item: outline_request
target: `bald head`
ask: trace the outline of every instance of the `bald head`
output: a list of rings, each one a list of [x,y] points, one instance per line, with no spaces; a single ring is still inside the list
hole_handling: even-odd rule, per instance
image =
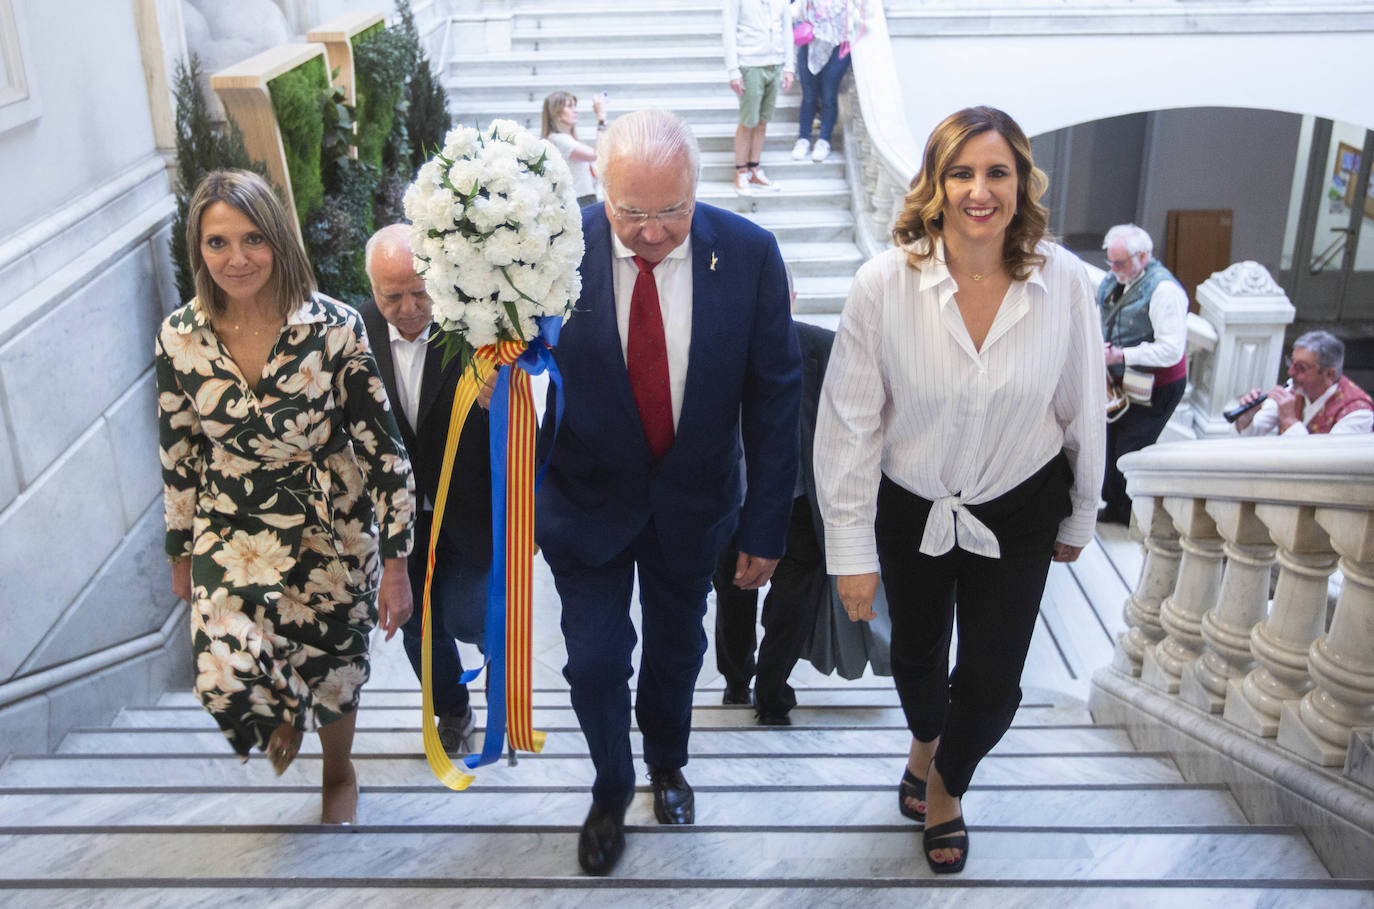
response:
[[[371,284],[374,301],[385,319],[408,340],[413,340],[430,325],[432,314],[432,306],[422,278],[417,274],[409,244],[410,226],[405,224],[393,224],[378,230],[369,240],[365,249],[365,265]]]

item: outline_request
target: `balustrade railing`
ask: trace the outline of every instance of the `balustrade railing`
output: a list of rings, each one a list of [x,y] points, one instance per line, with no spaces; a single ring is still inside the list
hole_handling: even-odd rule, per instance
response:
[[[1173,442],[1154,446],[1121,459],[1147,553],[1141,578],[1123,610],[1130,630],[1120,636],[1112,667],[1213,716],[1214,720],[1269,740],[1293,756],[1320,766],[1344,765],[1352,742],[1367,743],[1374,723],[1374,436],[1321,436],[1301,439],[1268,438]],[[1339,564],[1345,583],[1327,622],[1327,578]],[[1279,573],[1271,604],[1269,594],[1271,567],[1277,559]]]
[[[909,130],[902,97],[903,88],[893,60],[891,44],[881,3],[873,0],[865,5],[864,33],[853,45],[853,79],[841,97],[846,173],[851,192],[851,206],[856,222],[856,243],[867,258],[873,256],[890,246],[892,226],[910,182],[919,169],[920,151]]]

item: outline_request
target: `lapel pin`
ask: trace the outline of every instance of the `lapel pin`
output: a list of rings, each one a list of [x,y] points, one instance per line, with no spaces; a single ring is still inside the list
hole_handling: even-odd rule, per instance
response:
[[[709,266],[709,270],[713,272],[716,270],[716,265],[718,260],[715,252],[712,252],[710,261]]]

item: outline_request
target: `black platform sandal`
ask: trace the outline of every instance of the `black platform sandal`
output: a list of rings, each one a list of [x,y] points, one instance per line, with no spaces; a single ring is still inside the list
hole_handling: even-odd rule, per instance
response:
[[[969,841],[963,816],[961,816],[955,819],[935,826],[926,828],[923,834],[923,848],[927,862],[932,871],[937,874],[949,874],[963,871],[969,850]],[[958,861],[950,863],[938,863],[931,856],[932,851],[937,849],[957,849],[962,851]]]
[[[907,806],[908,800],[922,802],[926,801],[927,786],[926,781],[915,777],[909,769],[905,770],[899,786],[899,809],[902,815],[920,824],[924,824],[926,817],[926,813]]]

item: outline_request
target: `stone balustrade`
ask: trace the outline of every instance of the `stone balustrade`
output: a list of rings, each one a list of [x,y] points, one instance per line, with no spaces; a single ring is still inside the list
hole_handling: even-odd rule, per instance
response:
[[[902,82],[898,77],[881,2],[866,4],[863,36],[853,43],[853,80],[841,96],[841,116],[847,177],[852,194],[851,206],[856,222],[856,243],[867,258],[873,256],[890,246],[892,227],[910,183],[919,168],[920,150],[910,133],[904,111]]]
[[[1318,766],[1344,765],[1353,740],[1367,742],[1374,723],[1374,436],[1318,436],[1301,439],[1235,439],[1165,443],[1125,457],[1121,462],[1148,552],[1142,575],[1124,610],[1130,629],[1119,640],[1113,668],[1190,705]],[[1346,580],[1328,623],[1325,582],[1338,563]],[[1270,569],[1276,559],[1280,568],[1272,604],[1268,601]]]

